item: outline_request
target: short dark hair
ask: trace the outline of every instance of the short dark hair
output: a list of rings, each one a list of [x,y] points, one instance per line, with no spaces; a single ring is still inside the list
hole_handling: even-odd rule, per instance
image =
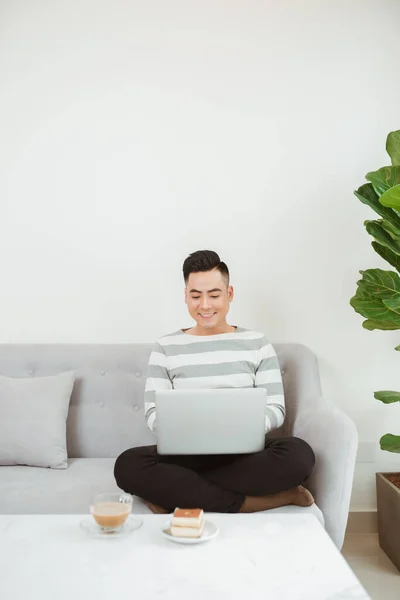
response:
[[[220,260],[219,256],[216,252],[209,250],[200,250],[189,255],[185,260],[183,266],[183,273],[185,284],[187,284],[190,273],[197,272],[206,272],[215,269],[219,270],[225,281],[227,286],[229,285],[229,270],[226,264]]]

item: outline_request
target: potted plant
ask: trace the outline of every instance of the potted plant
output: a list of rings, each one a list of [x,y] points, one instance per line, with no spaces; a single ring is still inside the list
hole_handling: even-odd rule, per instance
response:
[[[396,270],[368,269],[360,272],[363,278],[357,282],[357,290],[350,303],[354,310],[366,318],[362,326],[368,330],[400,330],[400,148],[400,130],[391,132],[387,137],[386,149],[391,159],[391,165],[366,174],[367,182],[354,192],[359,200],[373,209],[381,217],[376,220],[367,220],[364,224],[368,233],[374,238],[372,245],[375,251]],[[379,544],[400,571],[400,473],[376,473]],[[380,440],[380,448],[386,451],[400,453],[400,435],[386,434]],[[383,390],[375,392],[374,397],[385,404],[400,402],[400,392]],[[394,349],[400,352],[400,345]]]

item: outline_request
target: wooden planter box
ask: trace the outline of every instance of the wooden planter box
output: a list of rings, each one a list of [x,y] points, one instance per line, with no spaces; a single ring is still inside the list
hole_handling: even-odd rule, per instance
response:
[[[377,505],[379,543],[381,547],[399,571],[400,569],[400,489],[394,485],[391,481],[386,478],[387,475],[395,475],[395,473],[376,473]]]

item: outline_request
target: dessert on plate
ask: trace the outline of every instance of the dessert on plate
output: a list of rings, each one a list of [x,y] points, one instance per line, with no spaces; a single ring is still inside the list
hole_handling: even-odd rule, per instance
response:
[[[203,532],[204,526],[204,511],[201,509],[186,509],[176,508],[171,523],[171,535],[175,537],[194,538],[200,538]]]

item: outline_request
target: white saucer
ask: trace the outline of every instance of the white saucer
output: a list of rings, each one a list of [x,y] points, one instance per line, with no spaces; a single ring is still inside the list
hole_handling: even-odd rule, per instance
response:
[[[112,539],[124,537],[128,535],[142,526],[142,519],[136,516],[130,515],[121,528],[114,530],[108,530],[98,525],[92,517],[89,517],[81,521],[80,525],[82,529],[92,537],[101,538],[107,538]]]
[[[204,526],[203,532],[200,538],[193,538],[175,537],[170,533],[171,519],[162,525],[161,531],[165,538],[172,542],[180,544],[189,545],[198,544],[206,542],[211,540],[219,534],[219,528],[215,524],[211,522],[206,520]]]

